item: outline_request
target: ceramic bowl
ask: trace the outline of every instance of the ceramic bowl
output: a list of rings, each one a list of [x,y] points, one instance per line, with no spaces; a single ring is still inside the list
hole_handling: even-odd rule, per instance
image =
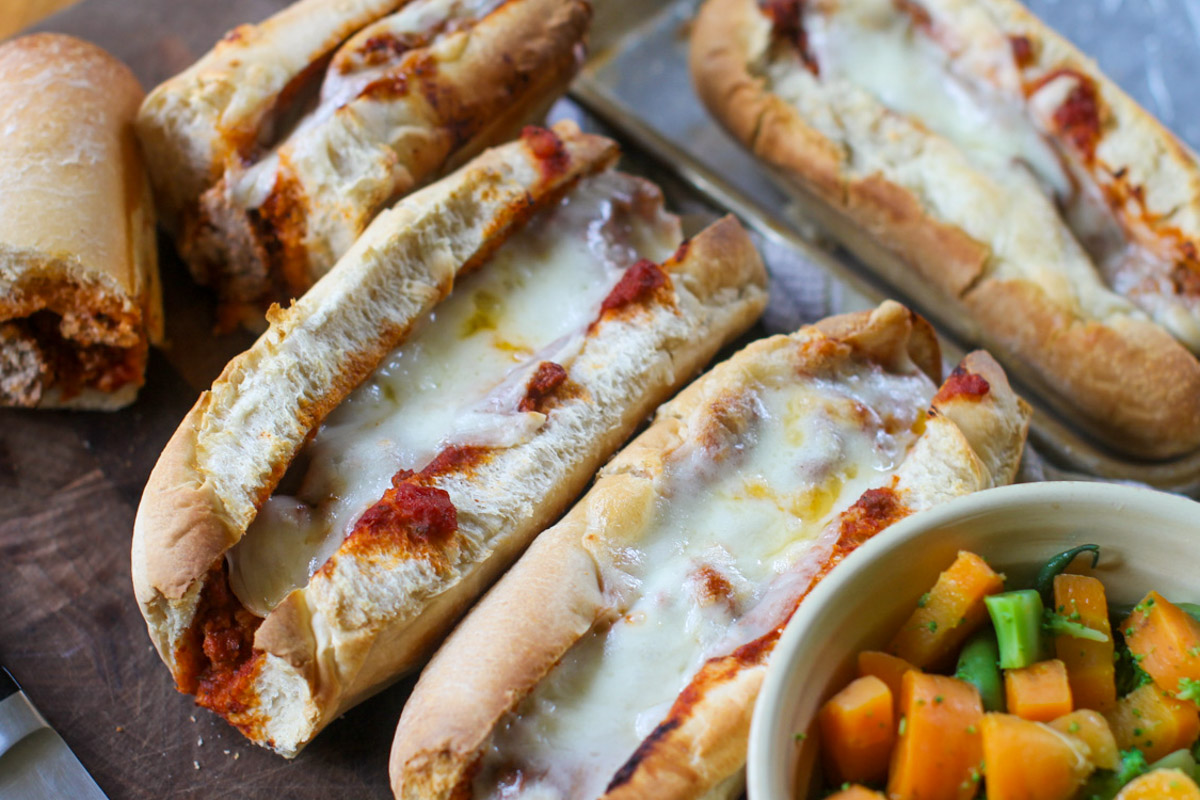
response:
[[[1081,543],[1100,544],[1102,556],[1096,574],[1104,583],[1111,603],[1136,603],[1151,588],[1172,599],[1200,601],[1200,502],[1147,489],[1100,483],[1052,482],[1003,487],[964,497],[900,521],[858,549],[826,577],[794,614],[775,651],[754,711],[746,772],[750,800],[802,800],[819,796],[812,784],[816,759],[815,717],[820,705],[853,677],[858,651],[882,648],[961,548],[976,552],[1008,577],[1008,587],[1030,586],[1037,570],[1048,557]]]

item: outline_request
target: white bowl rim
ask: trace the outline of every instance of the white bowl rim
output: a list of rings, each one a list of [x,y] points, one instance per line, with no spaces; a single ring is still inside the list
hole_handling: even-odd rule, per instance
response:
[[[1069,505],[1092,503],[1115,505],[1154,503],[1163,515],[1185,519],[1200,512],[1200,503],[1183,496],[1135,485],[1087,481],[1050,481],[1002,486],[959,497],[905,518],[888,527],[856,549],[812,590],[790,620],[773,652],[752,715],[746,769],[748,797],[757,800],[769,782],[770,771],[776,766],[767,762],[766,754],[777,729],[780,717],[791,712],[791,707],[774,701],[788,676],[786,665],[800,646],[804,625],[797,624],[798,620],[817,617],[860,562],[888,556],[925,532],[1017,504],[1054,503]]]

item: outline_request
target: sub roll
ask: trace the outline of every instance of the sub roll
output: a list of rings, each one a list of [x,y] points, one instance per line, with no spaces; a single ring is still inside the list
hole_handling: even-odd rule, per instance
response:
[[[851,249],[907,290],[953,308],[965,334],[985,343],[1072,422],[1115,451],[1140,459],[1168,459],[1200,449],[1200,169],[1195,156],[1098,70],[1094,63],[1013,0],[707,0],[697,18],[691,45],[691,69],[700,96],[718,120],[757,156],[786,189]]]
[[[0,44],[0,405],[43,408],[116,409],[132,402],[143,382],[149,345],[162,339],[162,311],[158,281],[154,209],[132,124],[144,93],[128,68],[97,46],[62,34],[36,34]]]
[[[563,123],[551,130],[533,128],[382,213],[328,275],[288,310],[270,312],[271,327],[250,350],[235,358],[182,422],[150,476],[135,522],[132,556],[134,587],[151,636],[180,689],[233,724],[251,740],[291,757],[342,712],[421,664],[462,612],[564,508],[644,417],[757,318],[765,304],[765,271],[747,234],[733,218],[720,220],[686,241],[656,186],[614,170],[615,143]]]
[[[990,355],[972,352],[943,382],[937,341],[925,321],[890,300],[872,311],[834,317],[791,334],[759,340],[705,374],[657,412],[654,423],[607,464],[588,493],[554,526],[546,531],[459,626],[427,666],[401,715],[391,753],[391,785],[399,800],[566,800],[570,798],[731,798],[740,796],[751,714],[770,656],[784,626],[807,592],[854,549],[901,518],[961,495],[1012,481],[1023,449],[1029,412]]]
[[[197,281],[217,288],[227,322],[241,312],[261,312],[268,302],[300,296],[343,255],[372,220],[387,205],[490,145],[514,136],[525,123],[541,118],[579,67],[591,8],[582,0],[416,0],[410,2],[338,3],[305,1],[256,26],[241,26],[187,71],[154,89],[140,113],[139,131],[150,156],[155,183],[163,188],[179,249]]]

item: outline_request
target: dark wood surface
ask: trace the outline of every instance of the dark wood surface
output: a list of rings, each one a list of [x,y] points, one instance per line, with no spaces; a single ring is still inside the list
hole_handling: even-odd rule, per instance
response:
[[[234,729],[175,690],[169,674],[153,650],[132,593],[129,563],[130,536],[137,503],[157,454],[200,391],[209,386],[227,360],[250,343],[249,335],[214,338],[212,297],[194,286],[164,241],[162,267],[166,292],[168,348],[152,355],[145,386],[133,407],[111,414],[0,410],[0,658],[111,798],[388,798],[386,764],[392,733],[409,686],[405,682],[363,704],[332,725],[301,756],[290,762],[246,742]],[[233,24],[262,18],[285,3],[275,0],[136,0],[88,0],[39,27],[74,34],[97,42],[130,64],[148,88],[189,64]]]

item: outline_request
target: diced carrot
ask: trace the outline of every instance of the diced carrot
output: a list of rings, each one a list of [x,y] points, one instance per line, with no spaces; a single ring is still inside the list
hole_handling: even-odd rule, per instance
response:
[[[1120,791],[1114,800],[1200,800],[1200,787],[1187,775],[1183,771],[1176,769],[1160,769],[1149,772],[1134,779]]]
[[[1119,748],[1125,750],[1135,747],[1143,751],[1148,761],[1154,761],[1176,750],[1190,747],[1200,733],[1200,713],[1194,704],[1178,700],[1164,693],[1156,684],[1150,683],[1135,690],[1125,697],[1118,700],[1116,707],[1105,715],[1109,723]]]
[[[1087,779],[1094,767],[1087,758],[1087,746],[1080,740],[1042,723],[1022,719],[1011,714],[987,713],[982,724],[982,731],[988,800],[1069,800]]]
[[[1037,662],[1025,668],[1005,670],[1005,687],[1008,711],[1026,720],[1048,722],[1073,711],[1072,697],[1065,665],[1058,659]]]
[[[888,764],[896,734],[892,694],[887,684],[875,676],[864,676],[853,681],[823,705],[818,715],[820,730],[820,748],[826,769],[835,781],[867,782],[882,781],[887,775]]]
[[[1113,639],[1108,615],[1106,594],[1102,583],[1094,578],[1080,575],[1060,574],[1054,579],[1054,606],[1056,611],[1108,637],[1106,642],[1097,642],[1062,634],[1055,638],[1056,655],[1065,665],[1075,706],[1104,712],[1112,708],[1116,701],[1116,694]]]
[[[876,791],[874,791],[860,785],[853,785],[828,797],[827,800],[886,800],[884,795]]]
[[[982,703],[977,690],[969,683],[948,677],[909,671],[903,676],[901,694],[901,732],[892,756],[887,795],[891,800],[970,800],[979,788],[982,753],[982,745],[979,728],[983,715]]]
[[[954,563],[939,576],[935,584],[890,643],[887,650],[919,668],[950,667],[955,652],[970,635],[989,617],[982,598],[1003,591],[1003,577],[992,570],[979,555],[961,550]]]
[[[1072,735],[1085,743],[1089,751],[1089,759],[1093,765],[1101,769],[1115,770],[1119,767],[1120,757],[1115,738],[1107,721],[1099,712],[1089,709],[1081,709],[1058,718],[1049,724],[1058,731]]]
[[[918,669],[903,659],[881,651],[863,651],[858,654],[857,661],[858,673],[860,677],[870,675],[878,678],[884,682],[892,692],[895,715],[895,720],[899,720],[899,702],[901,690],[901,684],[904,672]]]
[[[1163,690],[1173,695],[1181,692],[1188,681],[1200,681],[1200,622],[1152,590],[1122,624],[1127,645],[1137,658],[1142,669],[1149,674]]]

